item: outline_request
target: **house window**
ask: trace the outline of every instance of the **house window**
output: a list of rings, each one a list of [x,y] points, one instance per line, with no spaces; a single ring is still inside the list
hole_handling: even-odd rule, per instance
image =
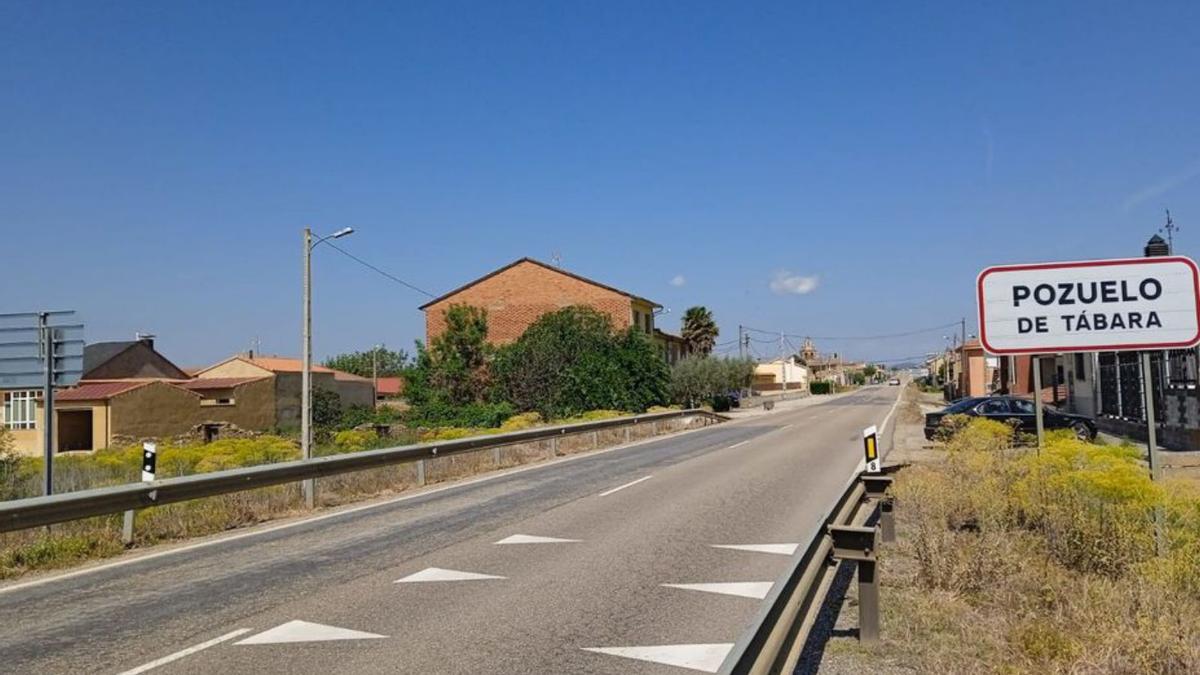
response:
[[[652,325],[653,315],[648,313],[644,315],[645,327],[645,331],[648,333],[652,333]]]
[[[10,429],[35,429],[36,400],[40,399],[40,392],[33,390],[24,391],[12,391],[4,393],[4,414],[3,419],[4,425]]]
[[[1196,388],[1198,383],[1198,353],[1196,349],[1188,349],[1186,350],[1169,350],[1168,357],[1169,387],[1177,388]]]

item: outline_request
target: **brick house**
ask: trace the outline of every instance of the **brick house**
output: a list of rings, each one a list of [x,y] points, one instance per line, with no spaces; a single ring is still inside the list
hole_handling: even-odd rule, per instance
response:
[[[513,342],[542,315],[573,305],[587,306],[608,315],[617,331],[635,327],[653,338],[668,361],[671,354],[680,355],[676,336],[661,337],[656,334],[654,312],[662,307],[657,303],[545,263],[524,257],[428,302],[419,308],[425,312],[427,343],[445,330],[445,311],[453,305],[462,304],[484,308],[488,314],[488,340],[494,344],[505,344]]]

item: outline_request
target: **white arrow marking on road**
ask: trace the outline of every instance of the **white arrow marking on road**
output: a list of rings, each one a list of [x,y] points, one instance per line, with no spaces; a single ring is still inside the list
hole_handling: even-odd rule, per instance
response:
[[[715,644],[692,644],[626,647],[584,648],[586,651],[669,665],[712,673],[717,672],[726,656],[733,647],[733,643],[717,643]]]
[[[773,582],[767,582],[741,582],[719,583],[673,584],[661,584],[666,587],[729,595],[762,600],[772,588]]]
[[[397,580],[393,583],[432,582],[501,579],[506,577],[432,567]]]
[[[568,539],[540,536],[519,534],[515,534],[494,543],[496,545],[523,544],[556,543],[577,543],[581,541],[577,539]]]
[[[754,544],[732,545],[711,545],[717,548],[784,555],[793,556],[799,545],[791,542],[781,544]]]
[[[307,642],[349,640],[386,638],[386,636],[298,620],[294,620],[281,625],[235,643],[237,645],[256,645]]]

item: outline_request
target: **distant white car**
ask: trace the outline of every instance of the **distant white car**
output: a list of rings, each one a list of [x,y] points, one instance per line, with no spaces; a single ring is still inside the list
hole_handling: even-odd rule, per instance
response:
[[[898,386],[901,384],[901,380],[898,378],[892,378],[889,382],[889,386]]]

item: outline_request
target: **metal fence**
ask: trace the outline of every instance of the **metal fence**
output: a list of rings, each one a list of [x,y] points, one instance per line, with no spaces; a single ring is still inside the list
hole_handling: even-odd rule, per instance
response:
[[[0,502],[0,532],[17,530],[92,517],[310,479],[539,440],[555,439],[577,434],[652,424],[656,431],[659,422],[696,416],[719,422],[725,418],[704,410],[688,409],[541,428],[427,444],[411,445],[244,468],[4,502]]]
[[[891,500],[886,493],[891,483],[891,477],[863,473],[851,479],[838,499],[810,534],[806,547],[797,553],[790,568],[775,585],[750,627],[736,643],[719,670],[722,675],[780,673],[794,672],[836,568],[830,563],[840,560],[853,560],[858,564],[860,640],[869,641],[877,639],[879,630],[878,583],[875,555],[880,537],[887,542],[894,537]],[[880,521],[878,527],[860,527],[879,511]]]

